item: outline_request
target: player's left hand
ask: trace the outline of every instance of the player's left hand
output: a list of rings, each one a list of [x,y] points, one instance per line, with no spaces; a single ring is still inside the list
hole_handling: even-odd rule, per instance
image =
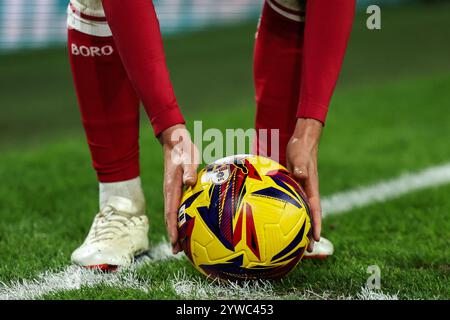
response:
[[[311,252],[314,246],[314,241],[319,241],[321,232],[322,214],[320,199],[319,188],[318,165],[317,166],[319,144],[323,126],[322,122],[312,119],[298,119],[295,130],[287,146],[287,165],[288,169],[302,186],[307,196],[310,205],[312,222],[312,238],[308,250]]]
[[[199,163],[199,154],[195,145],[191,140],[189,133],[184,125],[176,125],[167,129],[160,134],[159,139],[163,147],[164,159],[164,196],[165,220],[169,236],[172,246],[172,250],[175,255],[182,250],[178,240],[178,211],[183,192],[183,185],[194,186],[197,180],[197,170]]]

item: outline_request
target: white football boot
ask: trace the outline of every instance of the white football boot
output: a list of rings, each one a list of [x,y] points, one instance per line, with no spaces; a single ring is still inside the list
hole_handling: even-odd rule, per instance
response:
[[[321,237],[319,242],[315,242],[314,244],[313,251],[311,252],[306,251],[303,258],[306,259],[325,259],[330,256],[334,253],[334,247],[332,243],[332,242],[325,238]]]
[[[87,237],[82,245],[74,251],[71,257],[72,262],[83,267],[112,271],[120,267],[125,267],[131,265],[134,261],[135,257],[147,251],[149,246],[148,239],[149,222],[144,210],[139,210],[133,205],[132,201],[126,198],[114,196],[109,199],[107,204],[96,216]]]

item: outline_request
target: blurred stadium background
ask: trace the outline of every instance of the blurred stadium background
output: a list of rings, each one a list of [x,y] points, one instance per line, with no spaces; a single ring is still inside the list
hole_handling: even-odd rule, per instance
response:
[[[68,264],[71,251],[82,241],[97,209],[97,188],[73,90],[65,43],[65,12],[68,0],[0,0],[0,262],[0,299],[22,292],[22,297],[60,298],[198,298],[191,293],[179,294],[174,284],[183,272],[183,286],[203,281],[186,260],[171,260],[144,266],[130,276],[135,281],[131,288],[100,282],[84,288],[69,290],[51,290],[35,289],[41,284],[48,289],[46,278],[39,277],[31,289],[20,286],[22,279],[34,279],[47,270],[63,270]],[[321,193],[325,197],[400,176],[406,172],[415,172],[450,161],[449,137],[450,133],[450,2],[435,0],[360,0],[346,59],[331,109],[320,152]],[[319,298],[357,297],[367,278],[366,267],[375,264],[381,267],[383,292],[403,298],[450,298],[450,218],[450,186],[442,186],[327,218],[324,222],[324,234],[335,242],[336,256],[324,262],[304,261],[300,268],[283,282],[274,284],[266,297]],[[249,128],[253,126],[254,108],[252,73],[252,56],[255,30],[262,0],[155,0],[163,32],[168,63],[177,96],[188,121],[203,120],[203,128]],[[152,226],[151,244],[159,244],[164,236],[161,149],[151,133],[147,120],[143,116],[142,136],[142,173]],[[365,7],[370,4],[379,4],[382,10],[382,30],[367,31]],[[235,289],[229,289],[212,298],[221,298]],[[242,299],[240,294],[225,297]],[[139,290],[150,281],[152,286]]]
[[[66,18],[65,14],[67,7],[68,0],[36,0],[32,1],[22,0],[0,0],[0,50],[13,49],[27,47],[40,47],[63,43],[66,35],[64,26]],[[190,31],[207,27],[213,25],[220,25],[234,23],[244,20],[253,18],[259,14],[262,0],[235,0],[229,1],[207,0],[154,0],[155,6],[160,20],[162,31],[167,34]],[[359,0],[359,5],[363,6],[370,3],[387,4],[397,4],[409,2],[414,2],[414,0],[384,0],[379,1]]]

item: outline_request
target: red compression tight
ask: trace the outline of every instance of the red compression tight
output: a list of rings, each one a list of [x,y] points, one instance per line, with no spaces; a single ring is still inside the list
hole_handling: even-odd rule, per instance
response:
[[[255,151],[260,154],[269,156],[278,160],[285,165],[286,161],[286,146],[294,130],[297,118],[310,118],[325,123],[331,98],[333,94],[341,68],[351,30],[355,8],[355,0],[312,0],[306,1],[306,12],[302,12],[305,8],[298,10],[284,7],[277,0],[266,0],[264,6],[256,41],[254,59],[254,75],[257,109],[255,126],[258,132],[262,129],[269,130],[267,141],[259,135],[259,145]],[[279,130],[279,148],[271,149],[271,131]]]
[[[112,36],[98,36],[87,27],[86,34],[69,28],[68,36],[70,59],[77,97],[95,169],[100,182],[117,182],[131,179],[139,176],[139,102],[142,102],[152,124],[155,136],[173,125],[185,123],[175,97],[166,64],[162,40],[158,21],[152,1],[144,0],[123,1],[119,0],[102,0],[105,16],[91,16],[77,10],[71,5],[74,14],[81,20],[87,20],[95,24],[109,26]]]
[[[69,53],[74,82],[82,118],[93,162],[99,181],[104,182],[114,182],[128,180],[139,176],[139,100],[125,70],[112,37],[100,37],[88,35],[75,30],[68,30]]]
[[[304,24],[287,18],[274,11],[269,5],[265,3],[256,40],[254,56],[254,76],[257,108],[255,129],[256,129],[259,144],[256,153],[270,157],[286,165],[286,146],[294,130],[297,118],[295,117],[298,108],[301,76],[303,44],[303,34]],[[271,150],[272,138],[277,139],[275,130],[279,130],[279,150]],[[261,130],[268,130],[266,139],[264,135],[260,135]]]

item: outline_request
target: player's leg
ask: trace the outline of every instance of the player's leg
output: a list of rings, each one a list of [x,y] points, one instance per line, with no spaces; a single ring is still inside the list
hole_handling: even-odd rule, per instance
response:
[[[286,146],[294,131],[299,100],[300,92],[304,23],[304,8],[301,1],[295,0],[266,0],[256,38],[254,61],[254,76],[257,108],[256,113],[256,127],[258,138],[255,152],[262,155],[266,155],[277,160],[282,164],[286,166]],[[333,243],[323,237],[320,242],[316,242],[312,253],[306,252],[305,258],[323,259],[334,253]],[[279,129],[279,150],[272,150],[271,132]],[[268,130],[267,140],[260,130]]]
[[[184,120],[178,105],[171,82],[166,62],[159,22],[154,8],[153,1],[143,0],[124,1],[120,0],[102,0],[104,11],[110,27],[124,66],[135,89],[145,109],[152,124],[156,137],[165,130],[177,124],[184,124]]]
[[[75,263],[85,266],[107,268],[131,263],[134,256],[148,248],[148,222],[145,213],[145,201],[139,176],[139,100],[123,66],[104,16],[100,0],[96,1],[77,0],[71,2],[68,13],[69,17],[68,44],[73,77],[82,118],[93,162],[100,184],[100,212],[97,216],[86,240],[72,255],[72,259]]]
[[[257,105],[255,126],[258,134],[259,145],[255,151],[259,154],[269,156],[286,166],[286,147],[295,127],[298,104],[301,75],[301,69],[304,25],[303,20],[303,12],[300,6],[293,1],[287,1],[293,3],[281,5],[286,1],[272,0],[267,0],[264,5],[256,38],[254,57],[254,77]],[[270,137],[277,138],[274,129],[279,131],[279,150],[271,149],[272,142]],[[268,130],[267,141],[264,135],[261,130]]]

